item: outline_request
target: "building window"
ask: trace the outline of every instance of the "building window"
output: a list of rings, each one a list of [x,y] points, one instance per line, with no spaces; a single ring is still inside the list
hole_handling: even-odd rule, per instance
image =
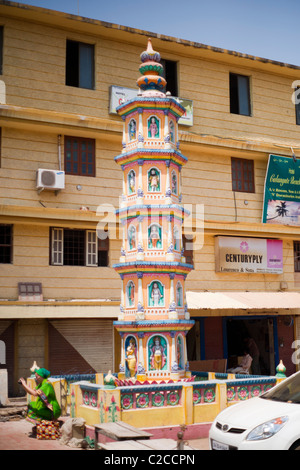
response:
[[[300,89],[298,86],[295,90],[294,94],[295,102],[295,106],[296,120],[296,124],[299,125],[300,125]]]
[[[8,264],[12,263],[12,234],[13,228],[12,230],[12,225],[2,224],[0,224],[0,263],[4,264]]]
[[[65,143],[64,147],[65,149],[64,153],[65,157],[65,173],[72,175],[88,176],[95,177],[95,139],[89,139],[65,136]]]
[[[109,256],[108,257],[109,247],[109,238],[103,240],[97,236],[97,232],[94,230],[83,230],[59,228],[51,228],[51,258],[50,262],[52,265],[79,266],[108,266]]]
[[[67,40],[66,49],[66,85],[76,87],[90,89],[94,89],[94,45],[79,42],[70,40]]]
[[[250,99],[250,84],[248,76],[239,75],[230,73],[230,113],[236,114],[250,116],[251,112]]]
[[[295,272],[300,272],[300,241],[294,241],[294,268]]]
[[[26,282],[25,283],[21,282],[22,283],[18,283],[19,298],[18,296],[19,301],[42,301],[43,299],[42,288],[42,284],[40,283]]]
[[[177,62],[169,60],[161,59],[161,63],[163,67],[163,77],[166,79],[167,83],[166,89],[163,91],[168,91],[170,92],[172,96],[178,97],[178,90],[177,69]]]
[[[0,26],[0,75],[4,74],[3,73],[3,28],[4,30],[3,26]]]
[[[70,266],[85,266],[85,230],[76,230],[64,229],[63,246],[63,264]]]
[[[254,179],[254,161],[245,159],[235,158],[231,158],[232,182],[232,191],[248,192],[252,193],[255,192]]]

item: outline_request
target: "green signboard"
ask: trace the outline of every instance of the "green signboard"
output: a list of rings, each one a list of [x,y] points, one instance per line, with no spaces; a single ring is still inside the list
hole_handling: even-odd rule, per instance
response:
[[[289,157],[270,155],[267,170],[265,182],[263,213],[263,223],[267,223],[300,226],[300,161]]]

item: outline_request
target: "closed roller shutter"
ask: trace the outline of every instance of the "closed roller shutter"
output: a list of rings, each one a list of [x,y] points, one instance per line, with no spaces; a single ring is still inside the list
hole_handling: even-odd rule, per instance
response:
[[[15,350],[14,343],[15,333],[14,322],[7,320],[0,320],[0,341],[3,341],[5,345],[5,364],[0,364],[0,369],[7,369],[8,381],[8,396],[12,398],[15,394],[14,385],[14,360],[15,356],[14,352]]]
[[[78,373],[82,374],[87,373],[101,372],[106,373],[110,370],[113,370],[114,357],[113,336],[113,321],[106,319],[93,319],[75,320],[63,319],[49,321],[48,332],[49,369],[52,375]]]

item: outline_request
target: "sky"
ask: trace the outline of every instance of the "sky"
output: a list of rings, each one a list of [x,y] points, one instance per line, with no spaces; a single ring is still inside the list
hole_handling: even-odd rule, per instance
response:
[[[277,61],[300,66],[300,43],[299,13],[300,7],[299,0],[163,0],[144,3],[138,0],[22,0],[18,3],[36,6],[108,22],[187,40]]]

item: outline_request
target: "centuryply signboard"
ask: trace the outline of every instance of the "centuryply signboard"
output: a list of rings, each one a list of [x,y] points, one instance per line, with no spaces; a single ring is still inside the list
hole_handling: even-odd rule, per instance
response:
[[[216,272],[252,273],[282,274],[283,270],[283,257],[282,240],[270,239],[227,237],[218,236],[215,238],[216,268]]]
[[[265,223],[300,226],[300,161],[289,157],[270,155],[267,170],[265,181],[265,186],[263,212],[262,222]]]

